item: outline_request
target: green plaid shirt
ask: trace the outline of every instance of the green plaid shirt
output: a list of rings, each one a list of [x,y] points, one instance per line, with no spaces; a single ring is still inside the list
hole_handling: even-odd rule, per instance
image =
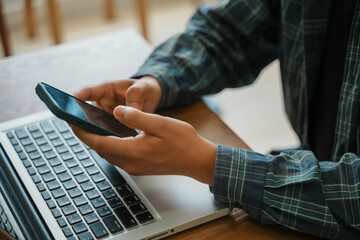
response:
[[[239,87],[252,83],[264,67],[277,58],[280,62],[286,112],[294,129],[300,138],[303,150],[285,152],[275,156],[261,154],[241,149],[218,145],[214,186],[214,196],[218,203],[227,207],[237,207],[245,210],[255,219],[263,223],[276,225],[330,239],[360,239],[360,47],[360,2],[357,3],[350,32],[346,56],[344,76],[340,96],[332,158],[327,161],[319,162],[309,148],[308,133],[309,109],[311,105],[318,79],[332,3],[330,0],[228,0],[215,5],[203,5],[195,14],[188,24],[185,32],[170,39],[156,49],[134,77],[153,75],[161,82],[163,93],[160,107],[190,104],[203,95],[218,92],[227,87]]]

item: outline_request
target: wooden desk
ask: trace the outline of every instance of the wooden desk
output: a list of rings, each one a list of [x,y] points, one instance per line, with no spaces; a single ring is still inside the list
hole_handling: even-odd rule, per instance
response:
[[[34,89],[37,82],[44,81],[68,92],[72,92],[83,86],[96,83],[103,80],[119,79],[126,78],[133,74],[152,51],[152,47],[134,30],[127,30],[113,33],[79,41],[51,47],[41,51],[8,58],[0,61],[0,122],[43,110],[45,110],[45,106],[36,96]],[[168,239],[245,239],[312,239],[309,236],[258,224],[249,217],[241,210],[234,210],[234,212],[230,215],[184,232],[171,237]],[[168,110],[165,114],[188,122],[194,126],[201,135],[215,142],[231,146],[250,149],[249,147],[224,124],[217,115],[212,112],[205,104],[199,102],[193,106]]]

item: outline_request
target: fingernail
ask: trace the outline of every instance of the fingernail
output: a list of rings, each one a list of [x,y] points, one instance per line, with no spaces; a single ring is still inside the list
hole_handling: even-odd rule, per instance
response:
[[[140,109],[140,105],[139,102],[131,102],[130,101],[129,106],[137,109]]]
[[[123,111],[124,111],[126,107],[121,105],[118,106],[114,109],[113,114],[116,116],[120,116],[122,112]]]

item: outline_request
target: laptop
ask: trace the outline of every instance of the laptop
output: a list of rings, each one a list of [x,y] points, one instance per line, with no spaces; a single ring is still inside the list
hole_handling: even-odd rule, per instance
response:
[[[48,110],[5,122],[0,123],[0,227],[4,229],[15,239],[143,239],[153,240],[164,238],[195,226],[220,217],[229,214],[230,209],[217,207],[208,186],[190,178],[182,176],[143,176],[137,177],[131,176],[119,168],[112,165],[87,146],[78,140],[65,122],[53,116]]]

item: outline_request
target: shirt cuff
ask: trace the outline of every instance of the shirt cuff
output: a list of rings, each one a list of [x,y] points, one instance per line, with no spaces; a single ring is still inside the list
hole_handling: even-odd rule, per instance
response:
[[[218,144],[213,191],[216,202],[222,206],[233,208],[241,208],[256,220],[260,220],[260,216],[265,182],[265,178],[267,163],[266,156],[261,154],[243,149],[225,146]]]

